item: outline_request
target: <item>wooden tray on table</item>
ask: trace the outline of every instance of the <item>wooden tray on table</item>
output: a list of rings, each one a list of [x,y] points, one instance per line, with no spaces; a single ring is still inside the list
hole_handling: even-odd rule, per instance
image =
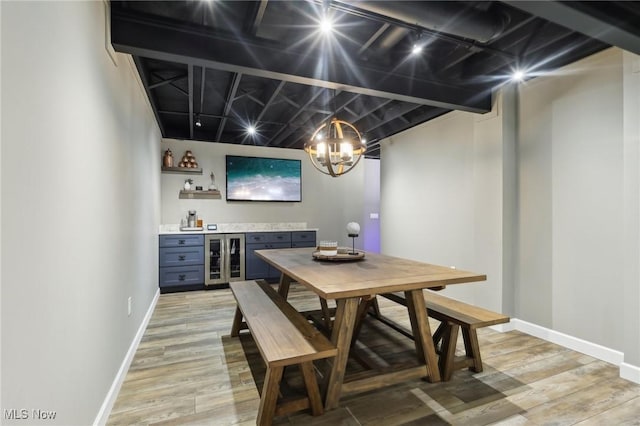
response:
[[[350,254],[353,250],[350,248],[338,248],[338,253],[335,255],[329,256],[321,254],[319,250],[317,250],[312,253],[312,257],[316,260],[328,261],[341,262],[354,261],[361,260],[365,258],[365,251],[355,250],[355,254]]]

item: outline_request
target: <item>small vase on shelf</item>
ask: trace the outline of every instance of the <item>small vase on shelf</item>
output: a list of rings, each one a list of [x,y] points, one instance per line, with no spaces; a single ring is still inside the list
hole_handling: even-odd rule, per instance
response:
[[[215,183],[215,177],[213,172],[211,172],[210,175],[211,183],[208,188],[209,191],[213,191],[217,190],[217,187]]]

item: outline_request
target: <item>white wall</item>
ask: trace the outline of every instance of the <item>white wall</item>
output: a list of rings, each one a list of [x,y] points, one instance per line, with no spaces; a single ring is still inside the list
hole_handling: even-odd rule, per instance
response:
[[[203,175],[189,175],[169,173],[162,173],[162,223],[169,224],[179,223],[181,218],[186,217],[188,210],[195,209],[205,223],[280,222],[306,222],[309,228],[319,228],[318,239],[331,239],[339,241],[341,245],[352,244],[346,233],[346,223],[353,221],[363,224],[364,206],[363,196],[365,177],[365,169],[367,162],[363,161],[355,168],[345,175],[335,178],[322,174],[313,167],[306,153],[300,150],[273,148],[181,140],[166,139],[162,140],[162,152],[170,148],[174,156],[174,160],[179,160],[186,151],[190,149],[203,170]],[[302,167],[302,202],[226,202],[225,197],[225,155],[237,155],[300,159]],[[208,188],[211,170],[213,172],[218,186],[222,193],[221,199],[203,200],[179,199],[178,194],[186,179],[190,178],[194,180],[194,184]],[[362,247],[362,237],[356,240],[357,247]],[[161,155],[157,160],[157,165],[161,164]]]
[[[99,2],[2,2],[2,298],[2,409],[40,409],[57,411],[56,419],[45,424],[84,425],[93,423],[137,330],[157,290],[157,231],[160,220],[159,131],[128,57],[117,54],[117,67],[105,50],[105,3]],[[127,317],[127,297],[133,297],[133,314]],[[37,424],[36,419],[14,423]]]

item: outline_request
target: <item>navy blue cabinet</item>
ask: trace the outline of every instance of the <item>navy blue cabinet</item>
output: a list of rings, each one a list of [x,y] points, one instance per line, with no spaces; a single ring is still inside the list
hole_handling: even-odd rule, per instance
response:
[[[296,231],[291,233],[292,248],[303,247],[316,247],[316,231]]]
[[[264,279],[275,280],[280,277],[280,272],[255,254],[255,250],[301,247],[315,247],[316,243],[316,231],[294,231],[292,232],[271,232],[247,233],[245,237],[246,247],[245,275],[246,279]]]
[[[175,235],[160,235],[159,242],[159,285],[162,293],[170,291],[184,290],[204,285],[204,235],[200,234],[179,234]]]

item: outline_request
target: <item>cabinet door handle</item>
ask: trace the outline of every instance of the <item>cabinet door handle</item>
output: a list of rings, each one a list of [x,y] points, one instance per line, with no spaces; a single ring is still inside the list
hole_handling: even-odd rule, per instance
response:
[[[181,274],[178,276],[178,280],[180,281],[184,281],[186,277],[186,275],[185,274]]]
[[[183,245],[185,244],[185,240],[183,239],[179,240],[178,239],[178,243],[179,245]]]
[[[178,258],[179,261],[184,261],[185,259],[185,255],[179,255]]]

